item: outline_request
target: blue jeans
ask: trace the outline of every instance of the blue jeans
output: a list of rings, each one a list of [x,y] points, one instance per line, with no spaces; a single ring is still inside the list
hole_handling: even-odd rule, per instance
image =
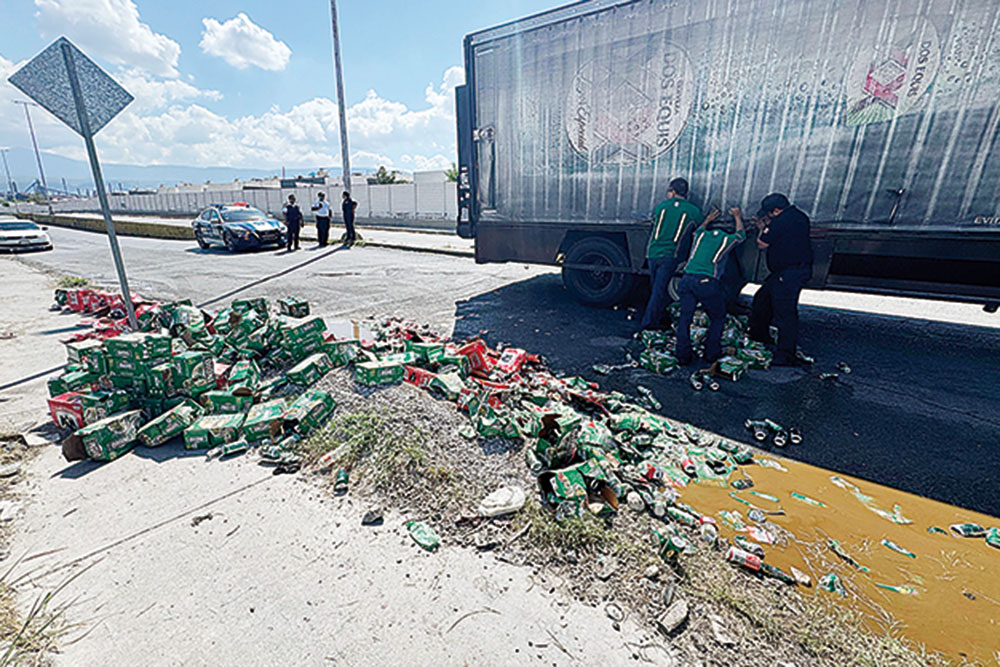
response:
[[[674,256],[665,257],[649,258],[648,262],[650,274],[651,292],[649,300],[640,324],[640,329],[657,328],[662,326],[666,309],[672,301],[668,290],[668,285],[675,272],[679,259]]]
[[[720,281],[712,277],[695,274],[684,274],[679,285],[680,316],[677,325],[677,336],[675,355],[679,362],[686,363],[692,359],[692,349],[690,333],[690,327],[696,307],[700,302],[710,319],[705,345],[705,361],[713,362],[721,356],[721,338],[725,320],[725,299]]]

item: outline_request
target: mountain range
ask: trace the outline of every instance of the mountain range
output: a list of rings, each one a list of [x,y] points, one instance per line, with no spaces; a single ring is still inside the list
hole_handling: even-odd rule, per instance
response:
[[[202,183],[210,180],[215,183],[229,182],[235,179],[269,178],[281,175],[281,169],[263,169],[220,167],[198,167],[175,165],[158,165],[140,166],[101,162],[105,183],[113,190],[139,188],[155,189],[161,185],[171,186],[181,182]],[[94,187],[88,162],[68,158],[54,153],[42,151],[41,156],[47,184],[51,190],[63,190],[63,178],[69,192],[89,190]],[[12,147],[6,153],[11,178],[19,191],[25,191],[38,177],[38,169],[34,153],[30,148]],[[289,178],[299,175],[307,176],[317,170],[317,166],[305,167],[300,165],[286,167],[286,173]],[[7,174],[0,172],[0,191],[7,191]],[[324,167],[331,176],[341,175],[340,167]],[[371,169],[352,169],[352,172],[371,173]]]

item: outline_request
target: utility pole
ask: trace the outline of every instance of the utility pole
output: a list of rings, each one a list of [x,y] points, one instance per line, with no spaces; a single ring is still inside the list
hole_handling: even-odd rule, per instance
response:
[[[13,103],[23,105],[31,138],[35,154],[44,196],[48,201],[49,195],[39,150],[29,111],[29,106],[38,106],[36,103],[17,100]]]
[[[351,188],[351,178],[346,117],[346,106],[344,96],[343,81],[338,23],[336,4],[336,0],[330,0],[335,71],[336,85],[338,100],[342,163],[342,178],[344,186],[344,190],[349,192]]]
[[[0,156],[2,156],[7,182],[8,188],[8,196],[13,197],[14,193],[13,184],[8,165],[6,158],[6,153],[10,150],[7,148],[2,148],[0,151]]]

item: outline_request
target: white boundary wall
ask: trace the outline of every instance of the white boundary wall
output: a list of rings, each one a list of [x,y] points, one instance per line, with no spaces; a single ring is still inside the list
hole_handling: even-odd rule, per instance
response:
[[[294,188],[246,190],[241,189],[117,195],[108,197],[113,212],[158,215],[194,215],[213,203],[231,203],[237,201],[245,201],[266,212],[278,215],[289,194],[295,194],[307,219],[313,218],[310,208],[320,191],[325,192],[333,208],[335,221],[342,219],[340,203],[343,189],[340,185],[306,186]],[[432,182],[383,185],[356,184],[352,188],[352,198],[358,202],[357,218],[453,219],[457,218],[457,184],[453,182]],[[86,211],[99,211],[97,197],[56,202],[52,207],[55,212]]]

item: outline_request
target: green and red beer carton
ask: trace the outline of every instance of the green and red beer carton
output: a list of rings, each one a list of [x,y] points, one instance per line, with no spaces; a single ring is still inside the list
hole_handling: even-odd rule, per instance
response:
[[[202,407],[190,399],[184,399],[181,403],[160,415],[140,428],[137,435],[141,443],[148,447],[160,446],[172,438],[182,435],[185,429],[192,424],[203,415]]]
[[[203,416],[186,428],[183,432],[186,449],[207,449],[227,443],[236,441],[239,437],[241,428],[245,415],[240,413],[237,414],[223,414]]]
[[[329,357],[323,352],[318,352],[307,357],[286,372],[286,376],[289,381],[299,385],[306,386],[313,384],[320,379],[334,367]]]
[[[404,367],[400,362],[382,361],[356,363],[354,367],[354,381],[363,386],[374,386],[399,383],[404,378]]]
[[[136,444],[138,431],[145,419],[141,410],[131,410],[115,414],[79,429],[63,441],[63,453],[65,458],[70,461],[88,458],[100,461],[112,461],[128,451]]]
[[[280,437],[282,432],[284,417],[286,410],[286,402],[282,399],[276,399],[253,405],[246,416],[242,426],[242,435],[248,442],[259,443],[266,439],[276,442]]]
[[[299,434],[304,436],[323,425],[336,407],[336,402],[330,394],[320,390],[310,389],[297,398],[287,409],[283,417],[285,430],[296,430]]]
[[[279,313],[282,315],[295,318],[303,318],[309,316],[310,310],[308,302],[298,297],[290,296],[278,300]]]

